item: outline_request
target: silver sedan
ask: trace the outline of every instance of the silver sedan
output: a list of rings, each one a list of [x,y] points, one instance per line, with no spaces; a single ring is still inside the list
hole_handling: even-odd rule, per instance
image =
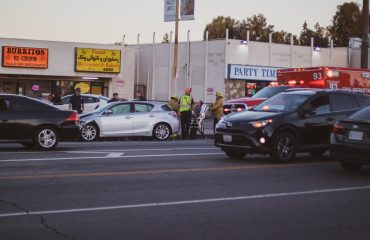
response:
[[[87,141],[91,141],[95,140],[99,137],[119,137],[142,136],[151,136],[156,139],[161,140],[166,140],[173,134],[179,132],[179,121],[174,110],[173,112],[166,103],[153,101],[128,101],[120,102],[114,102],[99,108],[88,114],[83,114],[80,116],[82,128],[81,135],[83,140]]]

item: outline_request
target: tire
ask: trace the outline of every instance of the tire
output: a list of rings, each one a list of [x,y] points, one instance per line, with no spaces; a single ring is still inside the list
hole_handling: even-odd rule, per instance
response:
[[[39,128],[36,132],[34,140],[35,145],[39,148],[43,150],[48,150],[53,149],[57,146],[59,139],[58,134],[54,128],[49,126],[46,126]]]
[[[344,168],[345,170],[352,171],[356,171],[360,170],[360,169],[362,166],[362,164],[350,162],[345,161],[341,161],[340,163],[343,169]]]
[[[312,150],[308,152],[311,156],[316,157],[322,157],[325,153],[327,150],[325,149],[319,149],[317,150]]]
[[[98,127],[94,124],[86,124],[81,130],[81,137],[83,141],[94,141],[98,138],[99,132],[99,131]]]
[[[295,157],[297,148],[297,138],[293,135],[287,132],[283,132],[278,134],[275,138],[273,142],[272,149],[270,154],[271,158],[280,162],[285,163],[292,161]]]
[[[168,124],[164,123],[159,123],[154,127],[153,132],[153,137],[158,140],[163,141],[167,140],[171,135],[171,131],[172,132],[171,128]]]
[[[229,157],[233,159],[240,159],[244,158],[247,153],[246,151],[240,150],[224,150],[225,154]]]

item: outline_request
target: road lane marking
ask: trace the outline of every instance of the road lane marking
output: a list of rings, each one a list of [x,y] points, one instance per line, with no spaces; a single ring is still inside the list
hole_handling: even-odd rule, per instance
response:
[[[35,154],[48,153],[46,154],[55,153],[78,153],[87,154],[91,153],[92,154],[96,153],[101,154],[106,154],[106,152],[124,152],[145,151],[168,151],[189,150],[218,150],[220,149],[216,147],[198,148],[188,148],[183,148],[148,148],[138,149],[140,148],[134,149],[125,149],[121,150],[109,149],[103,149],[96,151],[87,151],[89,150],[83,151],[79,150],[73,151],[62,151],[58,150],[54,151],[30,151],[28,152],[16,150],[14,151],[10,151],[4,152],[0,151],[1,154],[15,154],[13,153],[22,154]]]
[[[314,163],[310,162],[311,163],[299,163],[286,165],[276,164],[266,164],[250,165],[246,166],[244,165],[225,167],[199,168],[175,169],[168,169],[146,170],[128,171],[106,172],[98,172],[76,173],[53,174],[35,175],[28,175],[8,176],[4,176],[0,177],[0,181],[3,180],[21,180],[40,179],[57,178],[80,177],[89,177],[124,176],[132,175],[149,174],[163,174],[186,173],[209,172],[231,171],[246,170],[251,169],[274,168],[298,167],[301,166],[314,166],[323,163],[321,162]]]
[[[187,153],[167,154],[160,154],[140,155],[130,155],[111,157],[103,156],[79,157],[74,157],[54,158],[44,158],[24,159],[10,159],[0,160],[0,164],[4,162],[20,162],[45,161],[55,161],[68,160],[72,160],[77,161],[75,160],[92,159],[105,159],[110,158],[108,159],[115,158],[143,158],[164,157],[171,157],[192,156],[198,156],[219,155],[224,155],[224,153],[220,152],[218,153]]]
[[[120,157],[125,153],[121,152],[113,152],[115,153],[110,153],[105,157],[110,158]]]
[[[239,201],[255,199],[264,199],[282,197],[309,195],[331,193],[342,192],[355,191],[366,190],[370,190],[370,186],[360,186],[358,187],[349,187],[337,188],[325,189],[302,191],[292,192],[274,193],[253,195],[239,196],[234,197],[214,198],[204,199],[190,200],[167,202],[145,203],[140,204],[122,205],[109,206],[86,208],[81,208],[58,210],[36,211],[21,212],[17,212],[0,214],[0,218],[31,215],[46,215],[51,214],[74,213],[83,212],[104,211],[113,210],[134,209],[139,208],[162,207],[182,205],[189,205],[209,203],[225,202],[234,201]]]

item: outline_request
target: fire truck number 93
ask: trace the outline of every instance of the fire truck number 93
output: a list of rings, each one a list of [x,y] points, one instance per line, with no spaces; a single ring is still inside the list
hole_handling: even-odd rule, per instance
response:
[[[321,72],[314,72],[313,75],[313,80],[319,80],[323,78],[321,77],[323,77]]]

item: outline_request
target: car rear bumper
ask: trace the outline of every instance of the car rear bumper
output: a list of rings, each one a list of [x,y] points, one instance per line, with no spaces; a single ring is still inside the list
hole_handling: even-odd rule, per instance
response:
[[[80,129],[82,128],[78,125],[70,125],[68,126],[64,126],[60,128],[59,135],[61,140],[76,140],[80,138]]]
[[[366,164],[370,164],[370,146],[353,145],[341,144],[332,144],[330,148],[330,153],[333,159],[333,160],[351,162],[356,162]]]

